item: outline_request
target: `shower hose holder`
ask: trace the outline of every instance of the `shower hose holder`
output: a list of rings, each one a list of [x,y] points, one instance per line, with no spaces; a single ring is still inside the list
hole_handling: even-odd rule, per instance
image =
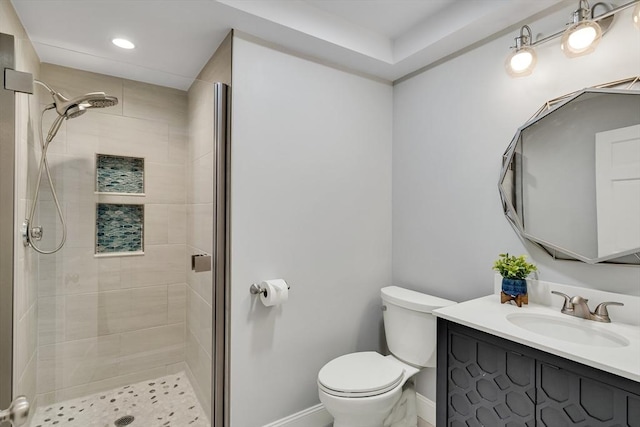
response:
[[[23,240],[23,245],[26,247],[30,245],[30,240],[32,239],[38,241],[42,240],[43,234],[43,227],[39,226],[34,226],[36,227],[31,228],[31,232],[29,232],[29,228],[30,224],[28,219],[25,219],[23,223],[21,228],[21,232]]]

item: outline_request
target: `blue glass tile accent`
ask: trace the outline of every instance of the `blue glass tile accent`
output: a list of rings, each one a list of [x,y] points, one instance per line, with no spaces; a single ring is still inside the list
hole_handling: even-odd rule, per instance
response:
[[[144,159],[140,158],[117,156],[98,154],[96,161],[96,180],[97,178],[96,191],[101,192],[130,193],[144,193]]]
[[[96,253],[114,253],[137,252],[143,250],[144,206],[131,204],[116,204],[98,203],[96,210]]]

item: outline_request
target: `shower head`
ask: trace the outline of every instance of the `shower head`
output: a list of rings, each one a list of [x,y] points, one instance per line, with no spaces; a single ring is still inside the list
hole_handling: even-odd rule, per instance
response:
[[[104,97],[100,99],[96,98],[91,99],[86,102],[90,104],[90,108],[105,108],[114,106],[118,104],[118,100],[117,98],[112,96],[104,95]]]
[[[59,115],[68,117],[66,119],[78,117],[88,109],[93,108],[104,108],[114,106],[118,104],[118,99],[115,97],[106,95],[104,92],[92,92],[69,100],[60,93],[53,93],[52,95],[55,107]]]
[[[53,103],[52,108],[54,107],[59,115],[68,119],[77,117],[83,114],[87,109],[94,108],[104,108],[114,106],[118,104],[118,98],[106,95],[104,92],[93,92],[74,98],[70,100],[60,93],[55,91],[45,83],[34,78],[35,82],[45,87],[49,92],[53,98]]]
[[[66,119],[70,119],[75,118],[85,113],[86,112],[86,108],[81,105],[73,105],[67,109],[65,114],[64,116]]]
[[[93,108],[104,108],[114,106],[118,104],[118,98],[106,95],[104,92],[93,92],[74,98],[70,100],[60,93],[55,91],[44,82],[34,79],[34,82],[40,84],[48,90],[53,99],[53,103],[46,106],[43,112],[55,108],[58,115],[51,126],[46,139],[46,145],[52,141],[60,128],[64,119],[72,119],[78,117],[86,112],[86,110]],[[44,140],[42,145],[45,146]]]
[[[75,98],[67,102],[74,104],[82,105],[86,108],[102,108],[109,107],[117,105],[118,101],[116,97],[111,96],[107,96],[104,92],[92,92]]]

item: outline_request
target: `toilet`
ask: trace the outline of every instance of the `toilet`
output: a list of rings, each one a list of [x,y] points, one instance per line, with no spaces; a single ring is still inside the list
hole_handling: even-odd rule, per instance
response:
[[[385,356],[373,351],[351,353],[332,360],[322,367],[318,375],[319,397],[325,408],[334,418],[334,427],[382,427],[385,420],[401,396],[404,384],[424,367],[436,367],[436,317],[431,314],[434,309],[455,304],[455,302],[443,299],[395,286],[381,288],[383,318],[387,343],[391,355]]]

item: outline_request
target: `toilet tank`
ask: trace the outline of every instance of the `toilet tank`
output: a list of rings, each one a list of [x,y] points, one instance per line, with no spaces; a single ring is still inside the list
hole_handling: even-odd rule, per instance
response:
[[[437,343],[436,326],[436,318],[431,312],[438,308],[455,304],[455,302],[395,286],[390,286],[381,289],[381,295],[383,302],[383,316],[387,345],[391,353],[397,358],[412,365],[419,367],[436,367],[436,347]]]

